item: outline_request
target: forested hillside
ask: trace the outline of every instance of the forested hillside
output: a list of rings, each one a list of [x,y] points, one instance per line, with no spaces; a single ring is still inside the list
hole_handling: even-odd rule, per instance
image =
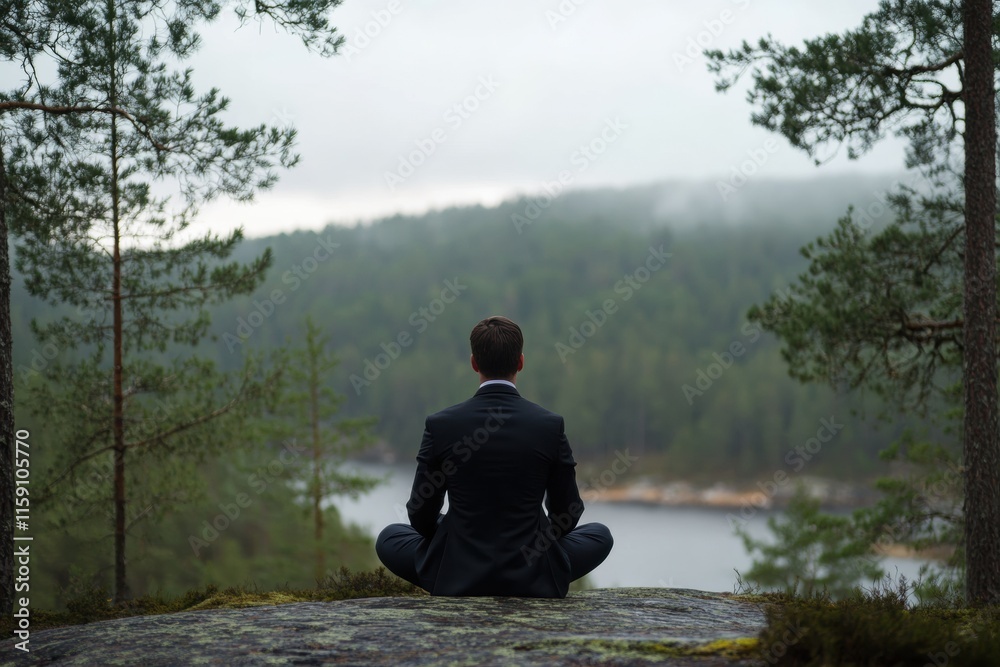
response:
[[[892,179],[853,179],[751,183],[722,199],[715,185],[664,184],[620,191],[569,192],[553,200],[523,199],[492,208],[456,208],[415,217],[396,217],[363,226],[331,226],[319,233],[297,231],[245,242],[239,254],[248,259],[269,245],[274,251],[275,265],[258,293],[217,307],[211,314],[215,341],[198,349],[225,368],[237,369],[245,352],[300,340],[307,313],[332,334],[342,363],[335,389],[347,395],[344,414],[377,416],[377,435],[407,459],[415,454],[426,414],[464,399],[476,389],[476,378],[468,364],[468,334],[475,322],[490,314],[505,314],[519,322],[526,336],[526,365],[518,383],[523,395],[565,415],[569,437],[581,461],[610,462],[616,449],[629,448],[645,472],[672,477],[753,477],[786,465],[786,454],[816,435],[824,418],[844,425],[809,465],[811,473],[853,477],[876,471],[876,455],[902,426],[875,431],[873,421],[851,415],[859,400],[823,387],[799,385],[787,377],[776,341],[746,321],[747,308],[786,286],[805,267],[798,248],[831,228],[851,203],[863,208],[883,191]],[[14,323],[18,380],[56,351],[41,351],[32,339],[28,321],[52,316],[48,308],[27,298],[19,284],[15,286]]]

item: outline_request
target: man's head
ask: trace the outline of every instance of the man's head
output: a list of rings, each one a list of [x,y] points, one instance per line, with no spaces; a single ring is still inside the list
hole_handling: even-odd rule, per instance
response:
[[[523,367],[523,337],[519,326],[508,318],[500,316],[491,316],[481,321],[473,328],[470,338],[472,355],[471,360],[473,369],[479,373],[483,379],[501,379],[512,380]]]

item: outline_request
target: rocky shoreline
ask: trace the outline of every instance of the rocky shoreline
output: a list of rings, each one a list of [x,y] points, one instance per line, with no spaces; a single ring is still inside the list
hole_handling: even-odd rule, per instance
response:
[[[665,481],[644,476],[628,484],[616,484],[617,474],[608,481],[601,478],[611,470],[592,477],[584,466],[577,470],[578,484],[584,501],[616,503],[629,503],[675,507],[699,507],[726,510],[752,507],[758,509],[780,509],[786,506],[799,486],[804,486],[812,497],[818,499],[825,510],[848,510],[872,504],[879,496],[868,484],[844,482],[820,477],[797,475],[793,478],[782,471],[776,472],[771,478],[751,484],[736,485],[724,482],[716,482],[707,486],[687,481]],[[401,466],[397,453],[383,443],[382,449],[374,448],[358,459],[362,462],[388,466]]]
[[[585,502],[631,503],[675,507],[704,507],[724,510],[751,508],[762,509],[780,509],[786,506],[793,496],[799,484],[803,485],[810,495],[819,500],[824,509],[847,510],[871,504],[877,497],[876,493],[867,486],[819,478],[810,477],[798,479],[794,483],[769,480],[758,484],[756,488],[741,488],[720,482],[707,486],[699,486],[685,481],[661,482],[646,479],[627,485],[606,487],[581,485],[581,494]]]

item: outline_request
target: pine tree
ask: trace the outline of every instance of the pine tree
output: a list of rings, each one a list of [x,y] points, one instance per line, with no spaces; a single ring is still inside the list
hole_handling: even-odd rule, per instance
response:
[[[200,42],[195,26],[216,20],[223,6],[217,3],[110,1],[21,3],[25,14],[46,19],[26,28],[5,26],[5,55],[27,63],[25,85],[5,96],[3,135],[6,219],[20,239],[17,260],[31,294],[76,308],[76,315],[34,327],[40,340],[88,355],[77,367],[52,366],[50,377],[92,399],[90,429],[72,438],[73,454],[57,480],[70,479],[75,468],[91,458],[112,452],[114,461],[115,597],[127,597],[125,538],[127,530],[126,454],[139,458],[155,450],[157,456],[201,449],[197,433],[211,420],[264,395],[274,377],[259,377],[249,368],[236,388],[223,386],[210,365],[189,357],[156,364],[149,357],[176,355],[179,348],[196,344],[207,333],[206,305],[255,289],[271,261],[269,252],[246,265],[226,261],[242,237],[241,231],[193,238],[185,233],[200,205],[220,195],[247,201],[276,181],[276,169],[294,166],[294,129],[262,126],[246,130],[226,125],[221,118],[229,102],[214,89],[197,96],[189,70],[173,71],[169,63],[189,58]],[[325,55],[334,53],[342,40],[325,16],[340,0],[320,0],[288,6],[236,3],[234,10],[241,21],[270,18]],[[173,397],[178,403],[172,415],[140,419],[156,395]],[[41,81],[33,59],[44,57],[58,66],[52,81]],[[173,198],[154,193],[153,182],[176,183]],[[59,392],[50,387],[46,396],[59,406]]]
[[[329,383],[340,362],[329,348],[333,336],[324,334],[312,318],[307,317],[304,324],[305,334],[304,345],[291,353],[287,373],[289,383],[280,405],[283,421],[279,436],[309,443],[311,462],[306,483],[314,526],[315,576],[318,582],[327,576],[324,530],[327,512],[322,503],[331,496],[347,496],[355,498],[371,489],[382,480],[343,470],[342,465],[351,455],[361,451],[371,443],[370,429],[374,423],[374,418],[346,418],[334,420],[346,396],[333,391]]]
[[[967,596],[971,603],[1000,602],[1000,441],[997,434],[995,249],[996,183],[995,52],[990,44],[1000,26],[990,2],[883,1],[859,28],[806,41],[802,47],[787,47],[768,37],[730,52],[707,52],[720,91],[729,89],[747,70],[753,73],[748,99],[756,108],[751,122],[779,133],[822,163],[826,145],[846,146],[849,158],[858,158],[891,131],[909,140],[906,165],[919,175],[918,181],[878,195],[859,213],[850,211],[830,236],[806,247],[803,252],[812,265],[788,294],[751,310],[750,318],[781,337],[792,375],[802,380],[829,380],[833,385],[869,388],[899,405],[927,413],[950,401],[949,386],[957,374],[964,376],[964,474]],[[892,209],[899,216],[876,229],[874,211]]]
[[[998,430],[997,353],[996,227],[997,211],[996,177],[997,139],[995,100],[995,82],[996,62],[992,46],[994,29],[993,3],[989,0],[964,0],[963,12],[965,76],[963,101],[965,105],[965,202],[964,341],[964,418],[965,506],[966,596],[974,604],[1000,604],[1000,434]]]
[[[23,98],[36,82],[35,61],[44,55],[45,48],[54,48],[55,33],[53,17],[45,11],[43,4],[17,0],[2,0],[0,7],[0,60],[17,63],[28,77],[23,89],[8,92],[0,91],[0,118],[15,111],[27,110],[51,114],[86,113],[116,113],[122,111],[96,107],[88,104],[58,107]],[[13,452],[15,440],[13,377],[13,342],[10,327],[10,250],[8,240],[10,230],[7,217],[8,176],[5,164],[8,135],[0,126],[0,534],[10,536],[13,532]],[[7,538],[0,546],[0,613],[11,613],[13,604],[13,542]]]

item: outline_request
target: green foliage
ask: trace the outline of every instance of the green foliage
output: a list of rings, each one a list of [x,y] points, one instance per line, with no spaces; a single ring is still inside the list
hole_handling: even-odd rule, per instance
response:
[[[799,491],[780,520],[773,517],[767,521],[773,535],[767,540],[755,540],[744,530],[736,528],[749,552],[758,554],[750,570],[743,575],[746,580],[768,588],[809,594],[823,589],[835,597],[843,597],[861,583],[879,578],[882,572],[877,554],[899,547],[933,560],[921,566],[921,577],[914,587],[915,594],[926,603],[961,599],[964,563],[962,508],[962,475],[955,450],[917,437],[912,430],[908,432],[882,452],[882,459],[893,463],[894,476],[877,479],[876,489],[882,493],[874,505],[855,510],[851,515],[834,515],[821,513],[818,502]]]
[[[148,505],[129,505],[130,529],[127,544],[130,584],[133,590],[171,596],[213,582],[224,589],[252,579],[265,588],[286,585],[305,588],[315,582],[311,561],[313,524],[302,503],[302,487],[294,481],[308,477],[309,458],[305,451],[255,437],[252,419],[241,428],[215,430],[219,452],[205,456],[203,461],[165,459],[152,468],[136,467],[126,480],[136,500],[172,487],[175,501],[163,508],[159,505],[145,512]],[[32,529],[40,557],[32,563],[32,607],[60,609],[85,586],[111,589],[109,535],[110,462],[94,458],[79,470],[75,490],[53,493],[46,502],[32,505]],[[334,506],[327,508],[322,546],[330,566],[364,570],[377,565],[372,538],[360,527],[343,524]],[[67,427],[58,420],[19,415],[19,423],[32,432],[33,464],[41,472],[63,457],[60,432]],[[228,522],[223,507],[239,515]],[[226,530],[213,532],[207,528],[215,522]],[[191,539],[206,541],[194,550]]]
[[[783,517],[768,517],[768,525],[772,532],[774,540],[755,540],[744,528],[737,526],[736,530],[750,555],[758,554],[749,570],[741,575],[745,581],[773,590],[780,590],[790,595],[803,594],[808,596],[824,590],[834,597],[843,597],[853,591],[859,582],[868,582],[880,579],[883,574],[877,560],[872,555],[869,541],[857,540],[851,517],[821,513],[819,500],[809,496],[803,487],[798,487]]]
[[[339,361],[329,348],[331,336],[322,334],[319,326],[308,315],[305,320],[305,339],[301,347],[293,349],[289,358],[288,379],[276,404],[273,418],[262,420],[260,428],[273,439],[298,442],[310,450],[311,467],[295,477],[297,481],[304,484],[315,527],[316,575],[320,578],[325,569],[326,546],[323,537],[326,508],[322,505],[333,497],[349,496],[356,499],[383,480],[343,470],[342,466],[348,459],[369,447],[372,441],[370,430],[376,420],[372,418],[335,419],[345,396],[334,391],[330,385]]]
[[[949,594],[967,561],[962,545],[977,546],[968,558],[970,595],[996,601],[998,497],[995,395],[995,350],[981,348],[993,341],[994,292],[976,285],[995,282],[995,215],[991,180],[995,178],[995,154],[967,145],[965,111],[995,97],[997,70],[990,77],[990,18],[994,38],[1000,33],[997,11],[985,2],[978,10],[983,30],[981,69],[986,80],[971,85],[964,74],[975,55],[966,52],[963,40],[974,32],[964,21],[975,21],[960,2],[882,0],[857,28],[808,40],[800,47],[782,45],[769,36],[726,53],[718,50],[706,52],[719,90],[727,90],[749,71],[752,122],[780,134],[813,157],[824,145],[846,146],[850,158],[861,156],[890,131],[909,141],[906,166],[914,172],[910,182],[873,195],[858,214],[852,208],[832,232],[801,249],[809,265],[787,293],[773,296],[749,310],[749,320],[783,340],[781,352],[794,378],[871,391],[884,400],[883,406],[926,417],[928,426],[941,426],[964,398],[964,433],[918,441],[908,434],[884,453],[903,472],[878,483],[885,496],[875,507],[857,513],[851,526],[860,546],[885,539],[918,549],[943,548],[950,551],[944,570],[929,574],[933,594]],[[965,189],[975,183],[985,205],[977,218],[966,205]],[[972,339],[964,331],[979,319],[990,332]],[[966,535],[963,502],[975,508]],[[878,218],[891,211],[893,216],[877,225]],[[977,481],[963,489],[962,477]],[[959,452],[965,436],[966,461]],[[983,129],[992,130],[987,112]],[[1000,56],[994,39],[993,62]],[[961,378],[965,392],[955,391]],[[895,418],[888,409],[881,416]]]
[[[891,130],[911,140],[910,163],[928,155],[933,162],[941,158],[942,147],[955,140],[963,109],[955,105],[962,92],[953,88],[952,75],[960,76],[962,57],[961,3],[932,0],[904,2],[881,0],[877,10],[866,15],[858,28],[805,40],[802,46],[785,46],[769,36],[726,53],[716,49],[706,52],[710,71],[718,75],[716,87],[721,91],[730,90],[744,73],[752,71],[753,84],[747,98],[756,109],[751,118],[753,123],[784,135],[791,144],[814,156],[824,144],[845,145],[852,159],[865,153]]]
[[[213,362],[194,358],[176,361],[170,369],[140,359],[128,365],[132,381],[144,384],[126,397],[125,444],[130,456],[125,478],[134,519],[159,518],[177,501],[198,499],[202,494],[195,472],[209,458],[222,454],[240,441],[238,435],[250,433],[243,424],[271,400],[276,375],[273,368],[263,368],[260,358],[249,358],[242,372],[218,373]],[[59,510],[49,516],[65,527],[94,512],[109,513],[113,474],[113,454],[110,442],[110,394],[108,371],[89,358],[71,367],[55,363],[46,369],[48,377],[28,384],[23,401],[31,410],[30,422],[45,424],[34,432],[43,436],[47,451],[37,471],[37,504]]]
[[[109,475],[89,484],[83,510],[102,503],[114,507],[115,599],[127,597],[124,549],[127,531],[139,519],[186,500],[197,487],[176,482],[193,478],[192,465],[221,450],[220,427],[232,432],[271,398],[278,370],[260,371],[260,359],[250,356],[232,378],[217,372],[213,364],[167,348],[197,346],[209,327],[208,306],[256,289],[272,260],[269,249],[243,263],[229,259],[243,238],[241,230],[193,237],[184,233],[202,204],[222,195],[246,202],[276,182],[276,169],[295,165],[294,129],[261,125],[247,130],[228,125],[223,118],[229,102],[215,88],[198,95],[190,70],[177,67],[199,47],[197,27],[217,19],[220,3],[117,1],[15,3],[11,12],[20,22],[5,21],[0,29],[0,54],[20,64],[24,77],[13,90],[0,91],[0,99],[8,103],[0,116],[5,212],[12,231],[19,236],[15,266],[24,275],[27,292],[48,303],[72,309],[49,321],[32,321],[33,334],[45,349],[75,352],[73,363],[55,363],[33,371],[48,381],[32,385],[34,410],[56,418],[63,438],[44,482],[47,492],[77,495],[79,470],[114,457],[114,493],[105,493]],[[239,20],[266,15],[320,52],[333,53],[341,41],[324,16],[339,0],[315,0],[279,6],[237,4]],[[146,484],[141,483],[155,466],[162,469]]]
[[[961,365],[961,211],[933,214],[935,203],[924,197],[920,203],[908,200],[916,193],[891,196],[900,215],[879,231],[868,230],[853,211],[839,221],[834,232],[803,247],[802,255],[810,263],[786,295],[775,296],[749,310],[748,319],[782,339],[782,354],[793,377],[802,381],[826,381],[832,385],[871,390],[886,401],[888,407],[929,415],[954,396],[946,390],[959,376]]]
[[[102,586],[84,591],[79,595],[67,601],[66,607],[69,618],[78,623],[83,623],[111,618],[113,609],[109,592]]]
[[[263,426],[278,439],[299,440],[311,447],[314,458],[314,467],[309,476],[309,495],[358,497],[374,487],[380,480],[346,472],[341,469],[341,464],[372,445],[371,429],[377,421],[375,417],[337,418],[346,396],[335,391],[332,385],[340,361],[331,351],[332,335],[324,334],[311,316],[307,315],[304,323],[305,335],[303,345],[292,349],[288,362],[287,377],[280,397],[273,410],[274,419],[268,419]]]
[[[786,598],[770,602],[765,607],[767,626],[759,635],[759,657],[768,663],[786,667],[834,665],[924,665],[984,667],[994,664],[1000,652],[1000,608],[986,608],[974,611],[958,607],[909,606],[911,589],[903,579],[896,586],[882,585],[835,600],[824,594]]]
[[[880,548],[903,545],[919,554],[936,559],[935,564],[924,564],[916,591],[922,600],[948,599],[959,596],[965,569],[963,505],[964,495],[962,468],[956,447],[942,445],[935,441],[918,437],[909,431],[883,453],[883,458],[891,463],[897,472],[892,476],[878,480],[875,487],[883,494],[873,506],[856,510],[852,516],[857,540]]]

